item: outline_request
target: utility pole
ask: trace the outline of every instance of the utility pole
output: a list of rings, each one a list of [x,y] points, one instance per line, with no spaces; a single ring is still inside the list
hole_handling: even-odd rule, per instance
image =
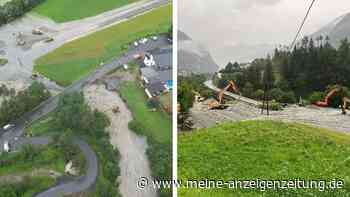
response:
[[[266,82],[264,85],[264,93],[262,106],[261,113],[263,116],[264,112],[265,106],[266,104],[267,116],[269,116],[269,86]]]

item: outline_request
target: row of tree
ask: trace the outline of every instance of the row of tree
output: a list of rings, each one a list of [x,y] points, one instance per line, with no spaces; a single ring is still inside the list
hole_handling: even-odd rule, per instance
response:
[[[103,113],[96,110],[92,110],[86,102],[84,97],[82,93],[75,92],[71,94],[65,95],[60,98],[55,115],[54,119],[56,122],[55,124],[65,130],[69,130],[77,132],[85,132],[83,134],[93,135],[97,137],[101,137],[107,135],[105,128],[111,124],[107,116]]]
[[[0,26],[9,22],[10,22],[23,15],[39,4],[43,2],[45,0],[13,0],[6,2],[4,5],[0,6]]]
[[[5,98],[1,104],[0,109],[0,125],[2,126],[20,117],[25,113],[30,111],[40,104],[42,102],[46,100],[51,96],[49,91],[48,91],[44,85],[38,82],[33,82],[28,88],[22,91],[20,91],[16,94],[11,94],[6,98]]]
[[[324,91],[328,85],[335,84],[339,84],[345,86],[350,86],[350,44],[347,39],[343,40],[337,49],[330,44],[327,36],[325,40],[321,38],[316,42],[312,39],[305,37],[301,42],[299,46],[294,47],[293,51],[275,50],[274,61],[281,74],[292,90],[294,90],[297,94],[304,95],[312,91]]]
[[[254,60],[251,64],[245,67],[237,63],[229,63],[225,68],[220,71],[222,79],[216,78],[216,83],[221,88],[225,86],[229,80],[234,80],[241,89],[242,93],[246,96],[259,99],[266,87],[271,91],[270,94],[273,99],[279,98],[281,102],[295,102],[299,96],[308,98],[307,97],[316,91],[325,91],[329,85],[338,84],[344,86],[350,86],[350,43],[346,39],[342,41],[340,46],[336,50],[329,42],[328,38],[319,38],[316,43],[313,39],[306,37],[292,50],[280,49],[276,49],[273,56]]]

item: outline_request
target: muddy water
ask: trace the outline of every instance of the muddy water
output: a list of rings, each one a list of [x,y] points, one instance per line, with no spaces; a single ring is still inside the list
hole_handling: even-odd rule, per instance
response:
[[[151,173],[147,157],[145,153],[147,146],[146,140],[128,129],[128,124],[132,119],[132,114],[117,93],[108,91],[101,85],[93,85],[84,89],[84,92],[89,105],[100,110],[107,114],[111,121],[111,125],[109,129],[111,137],[111,144],[116,147],[117,147],[121,155],[120,166],[121,171],[120,184],[119,188],[121,193],[124,197],[153,197],[157,196],[156,191],[152,188],[147,188],[144,190],[137,189],[137,181],[142,177],[147,177],[151,180]],[[112,109],[117,106],[119,107],[120,112],[116,114],[112,112]]]

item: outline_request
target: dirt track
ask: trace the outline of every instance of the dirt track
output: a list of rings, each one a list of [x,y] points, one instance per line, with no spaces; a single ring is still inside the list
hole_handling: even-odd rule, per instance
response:
[[[156,190],[148,188],[144,190],[137,189],[137,181],[142,177],[146,177],[151,178],[151,173],[145,152],[147,145],[145,138],[139,136],[128,129],[128,122],[132,120],[132,116],[126,105],[116,92],[112,92],[105,89],[104,85],[92,85],[84,89],[84,92],[89,105],[107,114],[111,121],[111,126],[108,128],[111,136],[111,144],[116,147],[117,147],[121,155],[120,167],[121,171],[120,184],[119,188],[121,193],[124,197],[153,197],[157,196]],[[116,114],[111,110],[117,106],[119,106],[120,112]]]

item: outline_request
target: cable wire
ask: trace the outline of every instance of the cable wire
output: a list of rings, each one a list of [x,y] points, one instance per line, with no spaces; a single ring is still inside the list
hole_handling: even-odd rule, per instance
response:
[[[290,50],[292,50],[298,38],[300,33],[301,33],[301,31],[309,15],[314,4],[316,0],[313,0],[310,6],[309,7],[307,12],[303,20],[301,25],[300,26],[296,35],[290,47]]]

